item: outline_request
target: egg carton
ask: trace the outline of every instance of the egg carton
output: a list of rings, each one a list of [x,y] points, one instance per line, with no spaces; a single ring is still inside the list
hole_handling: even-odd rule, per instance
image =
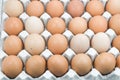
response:
[[[48,70],[46,70],[44,74],[37,78],[33,78],[24,71],[26,70],[24,70],[14,79],[17,80],[120,80],[120,69],[116,67],[110,74],[106,75],[102,75],[99,71],[94,68],[87,74],[83,76],[79,76],[75,71],[70,68],[70,66],[69,65],[69,69],[67,73],[61,77],[57,77],[54,75]],[[10,80],[1,70],[1,64],[3,59],[7,56],[8,56],[3,50],[2,46],[4,41],[9,35],[3,30],[4,26],[3,27],[4,22],[8,16],[7,14],[3,12],[0,16],[0,20],[2,28],[1,28],[0,49],[0,80]],[[64,5],[65,11],[61,17],[65,22],[67,26],[69,22],[72,18],[66,11],[66,7],[70,0],[60,0]],[[71,59],[76,55],[74,51],[68,47],[68,49],[62,54],[68,61],[70,64]],[[31,56],[24,48],[22,51],[21,50],[17,56],[20,57],[24,64],[25,64],[27,59]],[[86,53],[91,59],[93,61],[99,53],[94,49],[91,46]],[[46,47],[46,48],[40,55],[44,57],[47,61],[49,57],[53,55],[51,51]],[[50,15],[45,12],[46,13],[42,14],[40,18],[43,22],[46,25],[49,19],[51,18]],[[105,33],[107,34],[111,41],[112,43],[112,41],[116,35],[114,31],[112,29],[108,29]],[[45,29],[40,35],[42,35],[42,36],[45,40],[47,42],[49,38],[51,35],[52,34]],[[68,40],[69,42],[74,35],[73,33],[66,29],[64,33],[63,34]],[[111,53],[116,57],[120,54],[118,50],[114,47],[111,46],[109,50],[107,51]],[[29,34],[27,31],[24,30],[18,35],[23,41],[24,43],[25,39]],[[92,30],[88,29],[84,34],[89,37],[90,40],[94,35],[94,32]],[[24,23],[29,16],[24,12],[19,17]],[[85,18],[88,22],[91,17],[91,16],[88,12],[84,12],[84,13],[81,17]],[[106,10],[103,14],[103,15],[108,21],[111,16],[112,15],[108,12]],[[28,3],[31,1],[29,0],[19,0],[23,3],[24,9]],[[44,6],[51,0],[41,0],[41,1],[44,5]],[[3,7],[4,3],[7,0],[0,0],[0,6]],[[84,6],[88,3],[89,0],[80,0],[83,2]],[[107,1],[108,0],[101,0],[101,2],[105,5]],[[0,10],[1,11],[3,10]]]

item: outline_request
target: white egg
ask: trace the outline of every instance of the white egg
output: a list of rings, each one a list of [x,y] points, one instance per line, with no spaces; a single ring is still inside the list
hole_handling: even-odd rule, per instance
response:
[[[93,36],[91,43],[92,47],[98,51],[99,52],[103,52],[107,51],[110,47],[111,43],[110,42],[110,38],[107,36],[108,35],[102,32],[101,32],[97,33],[97,34]]]
[[[25,28],[27,32],[31,34],[32,33],[42,33],[44,31],[44,27],[43,23],[38,17],[32,16],[28,18],[25,23]]]

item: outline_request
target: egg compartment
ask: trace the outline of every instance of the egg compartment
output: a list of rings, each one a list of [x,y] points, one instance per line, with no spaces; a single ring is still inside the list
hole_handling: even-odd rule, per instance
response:
[[[116,80],[120,79],[120,69],[116,67],[114,71],[111,73],[105,76],[101,75],[101,73],[94,68],[86,75],[84,76],[79,76],[74,70],[70,69],[69,70],[64,76],[60,77],[56,77],[48,70],[46,70],[46,72],[38,78],[34,78],[37,80],[62,80],[60,79],[65,80],[80,80],[78,79],[85,80],[94,80],[92,79],[100,80],[104,80],[108,79],[109,80],[114,80],[112,79]],[[17,80],[33,80],[33,78],[27,74],[25,73],[27,72],[23,71],[14,79]],[[73,57],[75,54],[73,50],[69,48],[63,53],[63,56],[65,56],[69,62],[70,62]],[[18,55],[22,60],[25,63],[27,59],[31,56],[26,50],[22,50]],[[98,54],[96,50],[92,48],[88,48],[90,49],[85,53],[89,55],[92,60],[93,62],[95,58]],[[64,12],[64,14],[60,17],[64,19],[67,25],[68,25],[69,21],[73,18],[66,12]],[[47,49],[45,49],[41,54],[46,60],[52,55],[54,55]],[[110,37],[111,41],[112,41],[112,39],[116,36],[115,32],[112,29],[108,29],[105,33]],[[46,23],[47,25],[47,21],[51,18],[45,11],[45,13],[41,15],[40,19],[42,19],[45,25]],[[70,40],[74,35],[70,31],[66,29],[66,30],[63,34],[68,40],[69,42]],[[41,34],[47,42],[48,39],[51,35],[46,29]],[[21,38],[24,42],[24,40],[29,34],[25,30],[23,31],[19,34],[20,39]],[[84,34],[88,36],[91,39],[93,37],[94,33],[89,28]],[[5,56],[7,56],[7,54],[2,50],[0,50],[0,66],[1,64],[1,63]],[[88,12],[84,12],[84,14],[80,17],[84,17],[88,22],[91,17],[91,16]],[[116,56],[115,57],[119,54],[119,52],[116,48],[112,47],[108,52],[114,52],[112,53]],[[3,80],[9,80],[9,79],[5,74],[0,71],[0,79]],[[30,17],[28,16],[25,12],[21,14],[20,17],[23,21],[24,23],[26,19],[26,18]],[[112,15],[108,12],[106,10],[103,14],[103,16],[109,20],[109,19],[111,16]],[[2,31],[1,34],[2,34],[1,37],[4,42],[4,39],[8,36],[6,32],[4,31]],[[24,5],[25,8],[29,1],[30,0],[21,0],[21,1]],[[69,0],[61,0],[64,4],[65,10],[67,5],[69,1]],[[4,21],[8,16],[6,15],[8,14],[3,13],[2,18],[3,16],[3,23]],[[42,1],[45,6],[49,1],[50,0],[41,0],[41,3]],[[82,2],[83,2],[85,6],[89,0],[82,0]],[[101,0],[104,4],[105,6],[106,1],[107,0]]]

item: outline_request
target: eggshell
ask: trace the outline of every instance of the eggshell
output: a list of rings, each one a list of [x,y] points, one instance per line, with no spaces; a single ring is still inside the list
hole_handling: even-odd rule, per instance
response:
[[[65,57],[64,57],[61,55],[52,55],[48,60],[47,64],[48,68],[48,70],[54,74],[55,76],[59,77],[64,75],[68,70],[68,62]]]
[[[89,56],[83,53],[84,54],[78,54],[74,56],[71,62],[71,66],[74,71],[75,71],[80,75],[84,75],[88,73],[88,71],[89,73],[92,68],[92,62]]]
[[[16,77],[21,73],[23,68],[23,64],[20,58],[16,56],[11,55],[6,57],[5,57],[2,62],[2,71],[7,77],[12,78],[12,79]]]
[[[96,50],[98,51],[96,52],[103,52],[108,51],[109,47],[110,48],[111,45],[110,38],[107,36],[108,35],[102,32],[98,32],[100,33],[95,34],[92,39],[91,42],[91,46]]]
[[[85,52],[89,49],[90,45],[90,41],[88,37],[84,34],[78,34],[74,36],[73,37],[70,42],[70,48],[76,53],[81,53]]]
[[[30,36],[29,34],[25,40],[24,45],[25,45],[25,49],[32,55],[37,55],[41,54],[41,53],[45,48],[45,42],[43,38],[41,38],[43,37],[38,34],[31,34]]]
[[[10,36],[8,36],[5,40],[3,44],[3,49],[6,53],[8,55],[16,55],[23,49],[23,45],[22,41],[18,36],[12,35]]]
[[[4,26],[4,30],[10,35],[18,35],[21,31],[22,33],[22,31],[24,27],[23,28],[23,23],[19,18],[13,17],[9,17],[9,19],[8,17],[6,21],[5,19]]]
[[[26,72],[31,76],[35,78],[40,76],[45,72],[46,68],[46,62],[44,58],[38,55],[33,55],[35,56],[31,56],[26,62],[25,67]]]
[[[48,21],[47,26],[46,26],[48,31],[53,34],[55,34],[60,33],[60,34],[64,32],[66,28],[66,24],[65,24],[64,20],[60,19],[62,18],[55,17],[53,18],[52,18]]]
[[[44,12],[44,8],[43,4],[39,1],[33,1],[29,3],[26,8],[26,13],[30,16],[37,16],[37,17],[41,16]]]
[[[68,42],[66,38],[61,34],[55,34],[51,36],[48,41],[48,49],[54,54],[63,54],[63,53],[68,47]]]
[[[115,47],[120,51],[120,35],[117,36],[113,39],[112,46]]]
[[[54,0],[50,1],[46,6],[46,12],[52,17],[60,17],[64,12],[64,6],[63,5],[60,1]]]
[[[120,68],[120,55],[119,55],[116,60],[117,64],[116,62],[116,66]]]
[[[72,33],[76,35],[76,34],[85,32],[87,29],[87,22],[84,18],[80,17],[76,17],[72,19],[69,23],[68,28]]]
[[[38,17],[32,16],[28,18],[27,19],[25,22],[25,28],[27,32],[31,34],[32,33],[42,33],[44,31],[44,27],[43,23]]]
[[[24,11],[23,6],[21,2],[17,0],[7,0],[4,5],[4,9],[5,13],[9,14],[7,15],[13,17],[17,17],[21,15],[23,12]]]
[[[86,11],[88,12],[93,16],[99,15],[103,14],[104,10],[104,6],[102,2],[98,0],[93,0],[89,2],[88,3],[86,7]]]
[[[106,10],[112,14],[112,15],[120,13],[120,3],[119,5],[120,1],[120,0],[108,0],[107,4],[106,5]]]
[[[107,20],[102,16],[95,16],[91,18],[89,22],[89,28],[93,31],[95,32],[93,33],[104,32],[107,30],[108,26]]]
[[[94,66],[100,73],[104,75],[107,74],[111,73],[114,69],[116,64],[116,60],[114,56],[110,53],[105,52],[100,54],[96,57],[96,58],[94,62]]]
[[[116,33],[118,35],[120,35],[120,14],[116,14],[112,16],[109,21],[109,28],[113,29]]]
[[[73,17],[77,17],[82,15],[84,11],[84,7],[83,3],[79,0],[73,0],[69,2],[67,6],[67,12]]]

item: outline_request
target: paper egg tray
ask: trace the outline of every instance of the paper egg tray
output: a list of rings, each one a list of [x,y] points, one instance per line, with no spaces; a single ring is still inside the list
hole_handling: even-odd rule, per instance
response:
[[[23,70],[15,79],[16,80],[120,80],[120,69],[116,67],[110,74],[106,75],[102,75],[99,71],[94,68],[92,68],[92,69],[88,74],[83,76],[79,76],[75,71],[70,68],[69,69],[67,73],[61,77],[56,77],[48,70],[46,70],[44,74],[37,78],[33,78],[29,75]],[[0,27],[1,32],[0,35],[1,36],[0,39],[0,80],[10,80],[1,70],[1,64],[3,59],[7,56],[9,56],[3,51],[2,46],[4,41],[7,36],[9,36],[3,29],[4,25],[3,25],[6,18],[8,18],[8,16],[7,14],[3,12],[3,8],[4,2],[7,0],[0,0],[0,13],[3,13],[1,14],[0,15],[0,23],[2,27]],[[65,9],[65,13],[60,17],[65,21],[66,25],[68,25],[68,23],[72,18],[66,11],[66,6],[70,0],[60,0],[64,5]],[[62,55],[67,59],[70,64],[71,59],[76,55],[72,49],[68,48]],[[22,60],[25,65],[26,60],[31,56],[25,49],[21,50],[17,56],[19,56]],[[96,50],[90,47],[86,54],[89,55],[92,60],[93,61],[98,54]],[[105,33],[109,36],[110,40],[112,41],[116,35],[114,31],[112,29],[108,29]],[[39,55],[42,55],[46,60],[52,55],[53,55],[47,48]],[[40,18],[46,26],[47,21],[51,18],[45,11],[44,15],[43,13]],[[68,40],[69,41],[74,36],[67,28],[66,30],[63,34]],[[48,38],[52,35],[45,29],[41,34],[47,43]],[[23,30],[18,36],[24,41],[25,39],[29,34],[27,31]],[[112,47],[107,51],[113,53],[115,57],[117,57],[119,53],[120,54],[118,50],[114,47],[110,46]],[[94,36],[94,32],[92,30],[88,29],[84,34],[88,36],[90,39]],[[29,16],[24,12],[18,17],[23,20],[24,23]],[[88,22],[91,17],[91,16],[88,12],[84,12],[84,13],[81,17],[85,18]],[[111,14],[109,12],[105,11],[102,16],[104,16],[108,21],[111,16]],[[26,6],[29,2],[29,0],[20,0],[23,4],[25,9]],[[45,5],[51,0],[41,0],[41,2]],[[89,0],[80,0],[84,3],[84,7],[86,5]],[[107,0],[101,0],[105,6]]]

